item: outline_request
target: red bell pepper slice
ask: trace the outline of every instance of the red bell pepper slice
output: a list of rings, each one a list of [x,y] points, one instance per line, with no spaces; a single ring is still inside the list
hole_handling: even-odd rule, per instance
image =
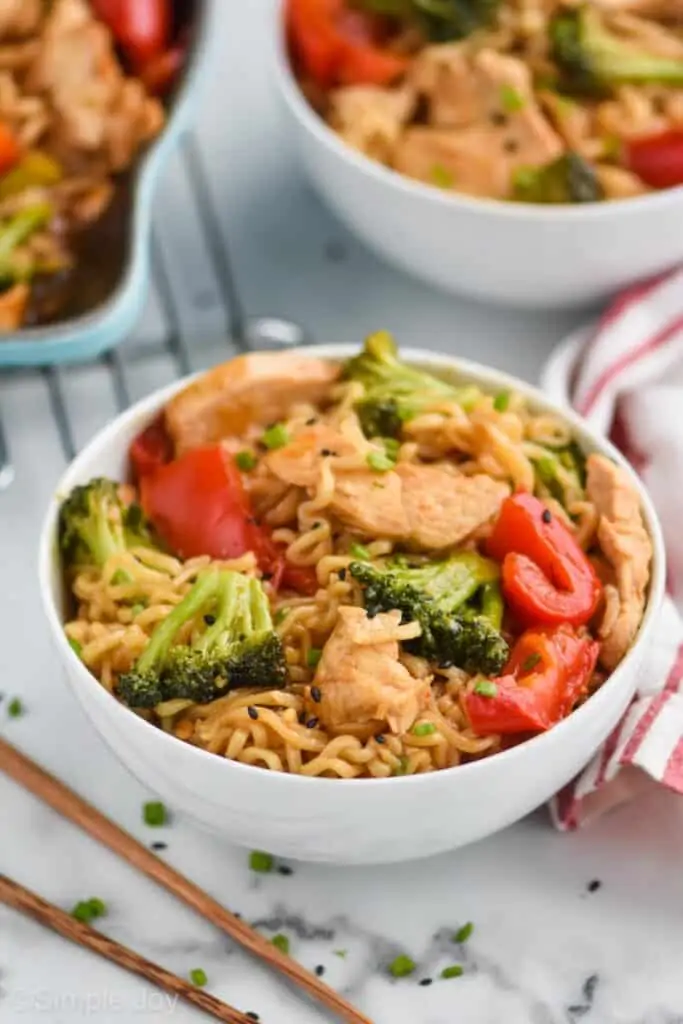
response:
[[[21,147],[16,137],[9,127],[0,121],[0,174],[4,174],[13,168],[19,160],[21,156]]]
[[[649,186],[658,189],[664,189],[683,185],[683,129],[665,131],[656,135],[630,140],[624,143],[623,153],[625,165]]]
[[[129,455],[135,478],[138,480],[170,461],[173,455],[173,443],[166,429],[163,413],[161,414],[133,440],[130,446]]]
[[[387,85],[400,76],[409,64],[407,59],[384,48],[376,42],[374,28],[377,20],[361,12],[351,9],[344,0],[288,0],[286,15],[287,27],[291,48],[304,73],[324,89],[339,84],[364,84]]]
[[[269,575],[273,587],[286,586],[305,594],[313,594],[318,587],[314,568],[294,566],[286,561],[283,549],[274,542],[268,529],[256,523],[242,477],[232,457],[219,446],[190,449],[178,458],[140,475],[140,487],[142,507],[163,539],[174,552],[184,559],[205,555],[221,560],[236,558],[249,551],[254,552],[260,569]]]
[[[146,64],[158,57],[170,47],[172,27],[172,0],[91,0],[95,13],[108,27],[136,71],[140,71]]]
[[[503,676],[490,682],[491,695],[474,691],[465,698],[466,709],[472,728],[480,735],[496,733],[505,735],[546,731],[568,715],[578,700],[586,691],[595,667],[600,644],[586,636],[580,636],[567,625],[552,629],[529,630],[520,637],[513,650]]]
[[[569,530],[560,519],[552,515],[543,502],[530,494],[518,493],[505,500],[487,545],[489,555],[502,563],[502,586],[504,595],[511,609],[524,625],[557,625],[566,623],[577,626],[587,623],[597,608],[602,591],[602,586],[590,562]]]

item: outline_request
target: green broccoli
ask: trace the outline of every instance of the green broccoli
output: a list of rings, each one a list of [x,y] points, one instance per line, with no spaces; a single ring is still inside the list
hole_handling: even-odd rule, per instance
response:
[[[481,672],[491,676],[499,673],[508,657],[508,646],[500,631],[503,610],[498,581],[500,571],[498,565],[474,552],[459,552],[439,562],[421,562],[398,555],[382,563],[351,562],[349,572],[364,588],[364,605],[369,616],[397,608],[402,612],[404,622],[415,621],[421,625],[421,636],[404,644],[407,650],[443,667],[457,666],[472,673]]]
[[[606,27],[599,12],[589,3],[576,8],[562,8],[551,21],[549,31],[551,54],[560,71],[560,86],[563,91],[575,94],[599,97],[609,94],[614,87],[624,84],[655,84],[675,86],[683,86],[683,59],[661,56],[645,52],[636,45],[619,37]]]
[[[566,508],[573,502],[582,500],[585,496],[586,470],[586,456],[575,441],[556,449],[546,446],[543,454],[532,458],[536,480],[536,494],[542,498],[550,497],[557,500]]]
[[[96,478],[85,485],[77,486],[62,504],[59,517],[59,546],[66,567],[94,565],[101,568],[111,556],[135,546],[155,547],[150,526],[140,506],[136,504],[124,505],[119,494],[119,484],[106,478]]]
[[[417,416],[438,402],[454,402],[470,410],[482,395],[480,389],[473,385],[456,386],[415,367],[399,361],[397,347],[390,333],[385,330],[369,336],[361,353],[347,362],[344,368],[344,379],[361,383],[366,391],[355,407],[366,437],[400,437],[403,423]]]
[[[605,198],[604,191],[595,171],[587,161],[574,152],[567,152],[552,162],[538,167],[521,167],[515,172],[513,180],[513,199],[520,202],[540,204],[575,204],[601,201]]]
[[[238,687],[279,688],[287,682],[287,668],[282,643],[274,630],[267,596],[260,582],[233,571],[211,569],[199,575],[191,590],[155,629],[147,646],[131,671],[121,676],[117,688],[117,696],[129,707],[152,708],[166,700],[188,699],[198,703],[206,703]],[[189,644],[175,643],[179,631],[188,624],[192,624],[193,638]]]
[[[365,9],[418,27],[431,42],[446,42],[464,38],[476,31],[491,25],[495,20],[500,4],[500,0],[359,0],[359,6]]]

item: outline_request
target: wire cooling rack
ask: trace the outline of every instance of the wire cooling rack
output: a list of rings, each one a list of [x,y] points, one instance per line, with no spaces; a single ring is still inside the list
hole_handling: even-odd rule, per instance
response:
[[[147,391],[168,381],[169,377],[184,376],[222,357],[255,348],[280,348],[304,343],[308,339],[302,328],[291,321],[269,317],[247,317],[233,275],[228,239],[221,230],[197,137],[191,132],[183,143],[170,177],[176,179],[161,198],[152,235],[152,286],[150,298],[151,311],[131,338],[94,361],[62,367],[4,371],[0,380],[6,387],[31,378],[41,381],[53,424],[66,460],[73,458],[79,447],[78,435],[79,404],[70,399],[68,383],[81,372],[97,370],[99,387],[103,387],[103,375],[107,377],[115,413],[124,411],[135,398],[130,382],[144,369]],[[210,265],[211,290],[195,295],[195,308],[211,307],[210,326],[202,331],[193,331],[187,309],[179,301],[176,285],[178,275],[184,273],[174,256],[178,243],[190,234],[201,249],[203,260]],[[14,458],[0,399],[0,490],[9,487],[15,478]],[[165,237],[164,226],[172,221],[180,226],[175,240]]]

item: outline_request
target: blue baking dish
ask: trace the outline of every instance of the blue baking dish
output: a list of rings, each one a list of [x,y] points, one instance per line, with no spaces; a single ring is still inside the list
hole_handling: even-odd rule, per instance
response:
[[[74,271],[71,308],[57,321],[0,335],[0,368],[53,365],[93,359],[123,340],[139,319],[147,294],[150,272],[150,239],[153,201],[160,174],[190,123],[200,89],[210,62],[212,42],[218,37],[214,27],[221,0],[193,0],[191,17],[193,21],[192,45],[182,77],[170,102],[166,126],[128,175],[118,185],[115,199],[100,225],[93,227]]]

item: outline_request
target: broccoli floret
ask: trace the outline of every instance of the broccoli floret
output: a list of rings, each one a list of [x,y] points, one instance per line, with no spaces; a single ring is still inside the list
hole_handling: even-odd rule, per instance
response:
[[[482,672],[492,676],[500,672],[508,656],[508,646],[500,632],[502,601],[498,585],[499,569],[495,563],[473,552],[461,552],[441,561],[420,563],[398,556],[381,563],[351,562],[349,572],[364,588],[364,605],[369,616],[394,609],[401,610],[404,622],[417,621],[421,627],[421,636],[404,644],[407,650],[443,667],[458,666],[471,673]]]
[[[389,332],[381,331],[369,336],[361,353],[347,362],[344,368],[344,379],[359,382],[364,386],[365,394],[355,406],[364,432],[369,437],[399,437],[403,423],[415,417],[439,401],[457,403],[467,410],[472,408],[481,396],[480,389],[473,385],[454,386],[424,371],[400,362],[395,341]]]
[[[536,493],[542,498],[551,497],[557,500],[566,508],[573,502],[582,500],[585,495],[586,471],[586,456],[575,441],[569,444],[555,449],[546,446],[543,454],[532,459],[536,478]]]
[[[518,169],[514,176],[513,187],[513,199],[520,202],[540,204],[574,204],[600,201],[604,199],[604,190],[594,170],[588,162],[575,152],[567,152],[557,159],[541,167],[526,167]]]
[[[598,11],[592,5],[586,4],[576,8],[562,9],[551,21],[549,30],[551,54],[561,73],[560,85],[564,91],[575,94],[600,97],[609,94],[618,84],[643,83],[683,86],[683,60],[644,52],[637,46],[617,36],[606,27]]]
[[[411,24],[416,24],[431,42],[444,42],[464,38],[494,22],[500,5],[500,0],[360,0],[360,6],[367,10]]]
[[[106,478],[96,478],[85,485],[77,486],[65,500],[60,508],[59,527],[59,547],[66,566],[91,566],[102,567],[111,556],[136,546],[155,547],[150,526],[140,506],[136,504],[125,506],[119,495],[119,484]]]
[[[120,677],[116,694],[128,707],[151,708],[162,702],[175,699],[188,699],[198,703],[207,703],[237,687],[278,688],[286,683],[287,669],[282,643],[274,630],[267,597],[259,581],[230,570],[209,570],[200,575],[190,591],[155,629],[147,646],[131,671]],[[194,632],[190,644],[175,644],[179,631],[189,624]]]

